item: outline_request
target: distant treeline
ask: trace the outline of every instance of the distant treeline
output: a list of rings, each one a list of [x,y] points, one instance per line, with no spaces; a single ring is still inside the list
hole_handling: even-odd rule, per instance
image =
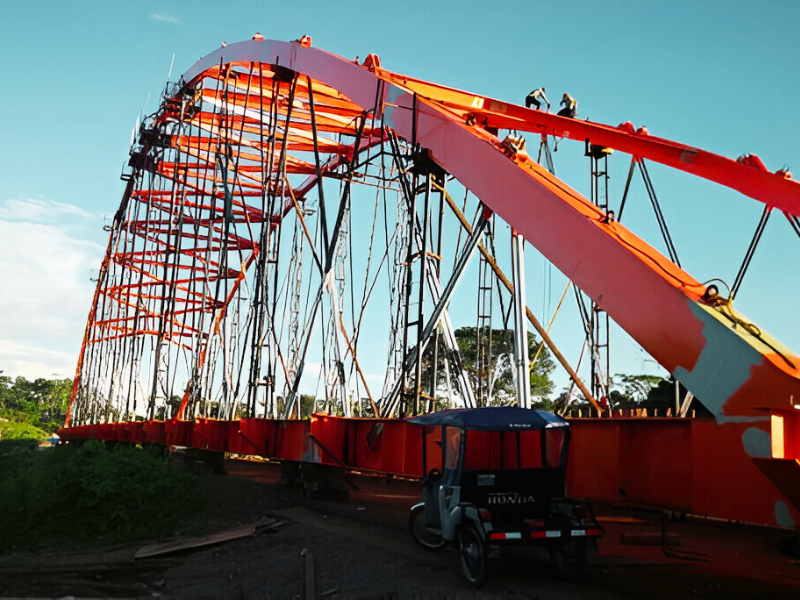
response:
[[[0,372],[0,439],[24,437],[43,438],[63,427],[72,388],[72,379],[49,379],[39,378],[32,381],[22,377],[13,378]],[[675,400],[674,382],[658,376],[617,374],[613,379],[610,401],[615,408],[639,407],[644,408],[668,408],[674,406]],[[531,378],[536,408],[555,411],[566,403],[568,391],[564,390],[557,398],[551,399],[553,384],[549,376],[554,367],[547,354],[543,354],[544,361],[539,370],[532,370]],[[501,363],[494,375],[494,404],[507,404],[513,401],[513,381],[507,365]],[[464,363],[472,379],[477,383],[477,375],[474,363],[474,354],[465,342],[472,339],[473,331],[460,330],[459,344],[464,355]],[[301,412],[304,417],[321,408],[311,395],[302,395],[301,400]],[[159,419],[169,418],[175,414],[180,401],[180,396],[174,396],[169,403],[169,410],[162,408],[155,417]],[[497,357],[513,351],[499,345],[497,341],[503,339],[498,330],[492,345]],[[586,405],[585,399],[574,389],[571,406]],[[703,413],[708,412],[696,401],[692,406]],[[681,385],[678,396],[683,400],[686,390]],[[533,348],[536,340],[530,339],[530,343]],[[128,415],[132,419],[137,419],[135,415]]]
[[[72,387],[72,379],[50,379],[39,378],[31,381],[23,377],[12,378],[0,372],[0,424],[0,436],[4,439],[19,437],[43,437],[56,431],[63,426]]]

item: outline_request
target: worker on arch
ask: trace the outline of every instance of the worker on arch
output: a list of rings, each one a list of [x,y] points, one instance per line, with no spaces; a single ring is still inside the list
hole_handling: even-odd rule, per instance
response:
[[[534,90],[526,96],[525,103],[526,108],[530,108],[532,104],[536,110],[541,110],[541,102],[543,101],[547,106],[547,112],[549,112],[551,105],[545,93],[545,86]]]
[[[577,115],[577,101],[567,93],[564,93],[560,105],[564,107],[557,113],[560,116],[571,118],[575,118]]]

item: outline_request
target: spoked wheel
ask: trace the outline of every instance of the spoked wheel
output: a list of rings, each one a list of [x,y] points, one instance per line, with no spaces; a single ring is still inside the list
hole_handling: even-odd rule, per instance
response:
[[[469,524],[462,527],[459,532],[459,549],[462,571],[467,580],[474,586],[479,588],[484,585],[486,577],[486,559],[485,546],[483,537],[474,524]]]
[[[445,541],[441,535],[433,532],[426,528],[424,521],[424,504],[420,504],[413,507],[410,512],[409,519],[409,526],[411,534],[415,541],[426,549],[432,550],[436,550],[441,548],[445,545]]]

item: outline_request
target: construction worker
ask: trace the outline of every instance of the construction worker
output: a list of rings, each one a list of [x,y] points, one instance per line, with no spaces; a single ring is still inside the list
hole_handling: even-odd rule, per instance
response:
[[[536,110],[541,110],[541,104],[540,100],[546,103],[547,107],[547,112],[549,112],[551,105],[545,94],[545,88],[541,87],[534,90],[526,96],[525,103],[526,108],[530,108],[533,104]]]
[[[564,93],[561,101],[560,105],[564,107],[557,114],[560,116],[571,118],[575,118],[577,114],[577,101],[567,93]]]

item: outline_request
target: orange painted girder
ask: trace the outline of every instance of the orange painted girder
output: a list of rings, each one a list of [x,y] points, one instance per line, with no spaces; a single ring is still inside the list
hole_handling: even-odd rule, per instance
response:
[[[628,124],[613,126],[582,120],[572,119],[523,107],[491,98],[477,95],[378,69],[380,76],[424,97],[435,101],[461,117],[474,114],[478,123],[491,127],[550,134],[583,142],[588,139],[591,143],[610,148],[672,167],[715,182],[738,191],[750,197],[791,214],[800,216],[800,183],[782,170],[774,173],[693,147],[651,135]]]
[[[386,126],[430,151],[431,157],[513,227],[613,317],[638,342],[717,414],[744,414],[765,406],[784,406],[800,393],[800,359],[772,339],[752,337],[702,300],[704,287],[620,224],[605,221],[605,215],[590,202],[521,153],[510,157],[498,139],[480,126],[466,123],[463,107],[469,97],[471,110],[514,120],[516,129],[545,126],[571,135],[666,164],[727,185],[789,212],[797,212],[800,187],[793,181],[678,144],[628,133],[611,127],[565,119],[453,90],[447,99],[441,97],[444,87],[397,80],[398,76],[379,69],[369,69],[323,51],[290,43],[254,39],[220,48],[197,62],[183,76],[189,83],[214,64],[259,62],[276,63],[329,85],[368,111],[376,104]],[[749,183],[736,182],[738,176]],[[686,160],[687,150],[694,158]]]

